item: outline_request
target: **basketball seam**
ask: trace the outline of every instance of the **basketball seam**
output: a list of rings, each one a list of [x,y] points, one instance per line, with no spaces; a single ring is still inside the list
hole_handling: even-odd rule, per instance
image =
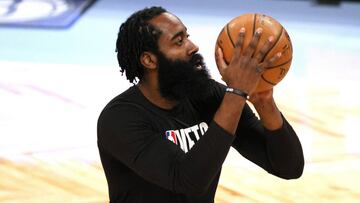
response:
[[[254,17],[253,22],[252,35],[253,36],[254,36],[256,27],[256,16],[259,14],[254,14],[254,15],[253,19]]]
[[[292,58],[289,59],[289,60],[281,64],[274,66],[264,68],[267,70],[276,68],[284,65],[292,61]]]
[[[277,84],[275,83],[273,83],[269,81],[266,79],[265,78],[262,74],[261,77],[265,82],[266,82],[274,86]]]
[[[219,42],[220,41],[217,41],[217,44],[222,50],[223,48]],[[229,63],[224,56],[224,60],[227,65],[229,65]]]
[[[233,47],[234,49],[235,47],[235,45],[232,38],[230,34],[229,26],[229,22],[226,26],[226,29],[228,37],[229,38],[231,43]]]
[[[282,35],[284,31],[284,29],[285,28],[281,27],[281,31],[272,47],[269,49],[269,50],[264,56],[261,61],[262,63],[271,51],[277,44],[279,42]]]

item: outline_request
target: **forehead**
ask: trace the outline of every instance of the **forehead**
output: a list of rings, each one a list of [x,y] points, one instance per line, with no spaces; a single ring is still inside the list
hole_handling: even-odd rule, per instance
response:
[[[161,37],[163,37],[170,40],[176,33],[187,30],[186,29],[186,28],[179,18],[171,13],[165,12],[155,17],[149,21],[149,23],[156,27],[162,32]]]

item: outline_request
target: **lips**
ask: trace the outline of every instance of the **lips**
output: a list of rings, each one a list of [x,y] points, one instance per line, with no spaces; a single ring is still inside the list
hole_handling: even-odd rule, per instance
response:
[[[194,54],[192,58],[193,64],[194,64],[194,68],[198,70],[202,70],[205,66],[204,62],[203,61],[203,57],[202,59],[201,55],[197,54]]]
[[[203,66],[199,64],[200,65],[196,65],[195,68],[195,69],[200,70],[204,69],[203,68]]]

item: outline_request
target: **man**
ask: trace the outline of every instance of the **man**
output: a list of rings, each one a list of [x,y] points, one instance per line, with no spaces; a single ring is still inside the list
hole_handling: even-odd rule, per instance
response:
[[[210,78],[202,58],[198,53],[198,47],[190,41],[187,29],[177,17],[160,7],[151,7],[139,11],[130,16],[120,27],[116,44],[120,69],[134,85],[108,103],[98,119],[98,145],[102,163],[108,183],[110,202],[137,202],[166,203],[187,202],[202,203],[213,202],[222,165],[231,146],[246,158],[272,174],[285,179],[299,178],[302,174],[304,163],[301,145],[296,134],[275,105],[272,90],[260,93],[254,92],[264,67],[270,65],[279,58],[280,54],[267,61],[260,61],[269,50],[273,42],[273,37],[269,38],[265,44],[260,47],[261,51],[257,54],[253,54],[263,31],[258,28],[248,48],[242,47],[245,29],[239,30],[239,39],[236,44],[234,56],[229,64],[225,64],[221,49],[217,50],[216,59],[221,76],[228,87],[216,82]],[[258,113],[259,121],[245,101],[249,98]]]

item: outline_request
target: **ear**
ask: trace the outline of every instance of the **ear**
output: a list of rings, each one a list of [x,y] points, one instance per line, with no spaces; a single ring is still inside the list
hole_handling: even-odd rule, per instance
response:
[[[144,51],[140,57],[140,61],[145,68],[152,69],[156,69],[157,67],[157,58],[153,53],[145,51],[145,53]]]

